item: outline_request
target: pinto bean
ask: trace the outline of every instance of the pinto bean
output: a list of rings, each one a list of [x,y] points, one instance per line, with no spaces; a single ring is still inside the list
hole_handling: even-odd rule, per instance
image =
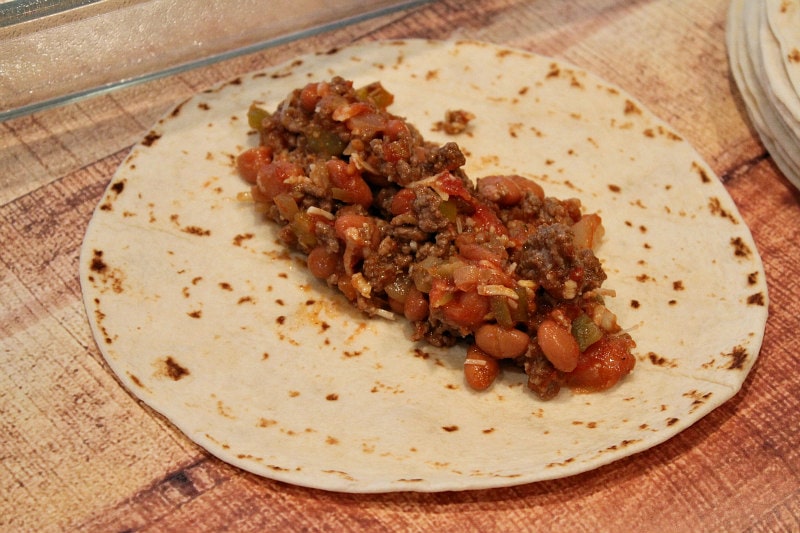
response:
[[[477,187],[481,196],[497,203],[502,206],[510,206],[515,205],[520,202],[523,196],[523,191],[519,185],[508,176],[495,175],[477,179]]]
[[[518,175],[514,175],[509,178],[515,183],[525,192],[531,192],[541,200],[545,198],[544,190],[539,184],[532,180]]]
[[[557,369],[564,372],[571,372],[576,368],[580,354],[580,350],[577,341],[572,335],[570,331],[559,325],[553,320],[549,319],[545,319],[539,326],[537,330],[537,341],[544,354],[553,365]]]
[[[490,299],[475,292],[466,292],[456,291],[451,299],[442,305],[442,313],[447,321],[457,326],[470,329],[475,327],[481,323],[486,315],[490,310]]]
[[[475,333],[475,341],[478,347],[485,352],[493,357],[500,359],[505,358],[514,358],[520,356],[527,350],[530,339],[529,335],[522,331],[511,328],[505,328],[496,324],[483,324]]]
[[[241,176],[250,183],[256,183],[259,171],[262,167],[272,162],[272,149],[265,146],[258,146],[247,150],[241,153],[236,160],[237,168]]]
[[[336,254],[329,253],[323,246],[318,246],[309,253],[307,260],[309,271],[316,277],[322,279],[326,279],[332,274],[336,272],[339,260]]]
[[[427,318],[429,311],[429,305],[424,293],[412,286],[407,294],[403,312],[405,317],[410,321],[421,321]]]
[[[332,159],[325,163],[333,189],[333,196],[336,198],[351,204],[359,204],[366,208],[370,206],[373,200],[373,196],[371,190],[356,167],[353,163],[348,164],[338,159]]]
[[[464,362],[464,374],[467,384],[472,388],[479,391],[487,389],[494,381],[499,373],[499,365],[497,360],[484,352],[478,346],[472,345],[468,348],[466,358]]]

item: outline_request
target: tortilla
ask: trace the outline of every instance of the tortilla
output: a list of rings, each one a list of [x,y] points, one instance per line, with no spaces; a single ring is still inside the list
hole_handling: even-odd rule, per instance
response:
[[[796,0],[770,0],[762,2],[733,0],[730,6],[726,33],[729,59],[732,75],[742,95],[749,117],[759,136],[778,167],[795,187],[800,187],[800,98],[800,3]]]
[[[256,474],[303,486],[350,492],[466,490],[506,486],[578,474],[652,447],[683,430],[737,393],[757,358],[764,332],[768,300],[763,266],[749,231],[723,186],[690,145],[623,90],[563,62],[487,43],[409,40],[365,44],[307,57],[238,79],[191,98],[162,119],[132,152],[112,179],[88,227],[80,259],[81,282],[89,320],[101,352],[124,386],[214,456]],[[403,321],[365,318],[308,272],[302,258],[289,254],[277,240],[277,230],[236,197],[247,188],[235,169],[234,157],[258,140],[248,133],[247,110],[253,100],[273,109],[291,90],[337,74],[362,86],[378,80],[396,96],[392,111],[405,116],[432,142],[457,141],[467,155],[467,175],[518,174],[536,179],[555,197],[579,196],[587,209],[601,214],[607,236],[598,250],[616,297],[608,304],[636,339],[637,369],[614,388],[595,394],[564,393],[543,403],[525,391],[524,374],[508,371],[486,392],[471,391],[463,382],[464,347],[445,349],[411,342]],[[433,130],[447,108],[473,112],[469,131],[454,138]]]

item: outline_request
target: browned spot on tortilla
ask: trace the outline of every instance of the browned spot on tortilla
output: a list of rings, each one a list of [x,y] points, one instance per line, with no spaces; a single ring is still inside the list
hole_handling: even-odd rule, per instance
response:
[[[636,281],[643,283],[654,279],[647,274],[641,274],[636,277]]]
[[[621,187],[617,185],[613,184],[609,184],[608,187],[611,192],[617,193],[621,192]]]
[[[225,405],[221,400],[217,400],[217,411],[222,417],[230,419],[236,419],[236,418],[230,408]]]
[[[258,419],[257,426],[259,427],[266,428],[277,424],[276,420],[261,418]]]
[[[787,58],[789,62],[796,63],[800,63],[800,49],[796,48],[794,48],[787,54]]]
[[[105,273],[107,269],[107,264],[102,260],[103,251],[99,250],[94,250],[92,259],[90,265],[90,269],[95,272],[100,273]]]
[[[443,426],[442,429],[447,432],[454,432],[458,430],[460,428],[456,425],[452,425],[448,426]]]
[[[657,136],[661,136],[674,141],[681,141],[682,139],[680,136],[664,127],[659,125],[656,129],[648,128],[643,131],[643,133],[646,137],[653,138]]]
[[[276,318],[276,322],[280,325],[282,325],[284,324],[286,320],[286,316],[281,315]]]
[[[712,394],[710,391],[704,394],[696,390],[692,390],[688,392],[683,394],[683,396],[693,400],[690,409],[690,413],[694,412],[704,404],[711,398]]]
[[[730,358],[730,362],[727,367],[727,369],[734,370],[738,370],[742,369],[748,357],[748,353],[743,347],[739,346],[735,346],[730,353],[722,354],[727,357]]]
[[[161,138],[161,134],[157,133],[154,131],[150,131],[144,138],[141,145],[148,147],[152,146],[157,140]]]
[[[758,281],[759,272],[753,272],[749,274],[748,275],[747,283],[750,285],[755,285]]]
[[[121,194],[123,192],[125,185],[125,180],[121,180],[121,181],[116,182],[111,185],[110,189],[117,195]]]
[[[160,361],[160,365],[159,372],[172,380],[177,381],[190,374],[189,370],[180,365],[177,361],[174,360],[172,356],[167,356],[166,358]]]
[[[487,434],[493,433],[495,430],[495,428],[487,428],[482,430],[482,433]]]
[[[438,78],[439,74],[439,70],[437,69],[433,69],[435,70],[431,70],[427,71],[425,77],[426,81],[430,81]]]
[[[731,238],[730,242],[734,249],[734,255],[738,257],[749,258],[752,254],[752,252],[748,246],[744,243],[743,239],[739,237],[734,237],[736,238]]]
[[[640,303],[639,301],[634,299],[635,300],[631,300],[630,304],[632,308],[637,309],[640,307]]]
[[[673,417],[666,420],[666,422],[667,426],[671,426],[679,422],[679,419]]]
[[[647,355],[651,363],[656,366],[670,368],[674,368],[678,367],[678,363],[674,361],[659,355],[654,352],[649,352]]]
[[[524,86],[518,90],[518,95],[523,96],[529,91],[529,87],[525,86]]]
[[[331,445],[335,445],[339,444],[339,440],[331,436],[327,436],[326,440],[326,444]]]
[[[292,390],[290,391],[289,392],[289,396],[293,398],[296,397],[297,397],[301,394],[299,393],[301,392]]]
[[[198,319],[202,318],[202,311],[200,310],[195,310],[187,313],[188,316],[192,318]]]
[[[136,376],[128,372],[128,375],[132,382],[137,386],[141,388],[144,388],[144,386],[140,379]]]
[[[343,353],[344,353],[345,357],[349,358],[361,356],[363,352],[358,350],[352,351],[345,350]]]
[[[700,177],[702,183],[710,183],[711,179],[705,169],[701,167],[698,163],[694,162],[692,164],[692,169],[697,172]]]
[[[200,102],[197,107],[201,110],[202,110],[206,111],[210,109],[210,105],[206,102]]]
[[[274,471],[279,472],[283,472],[290,471],[290,469],[276,465],[268,464],[267,467],[268,468]]]
[[[242,296],[237,302],[237,304],[242,305],[240,304],[249,303],[254,303],[254,299],[250,296]]]
[[[211,234],[210,230],[202,228],[198,226],[190,225],[191,226],[186,226],[180,229],[185,233],[186,233],[198,236],[207,236]]]
[[[749,305],[765,306],[765,298],[764,293],[761,292],[750,295],[747,299],[748,306]]]
[[[677,304],[678,303],[677,300],[676,300],[673,299],[668,301],[668,305],[673,306]]]
[[[678,280],[673,282],[673,290],[677,291],[681,291],[685,290],[682,280]]]
[[[625,100],[624,115],[635,114],[642,114],[641,109],[633,102],[627,99]]]
[[[97,273],[100,277],[99,282],[110,287],[112,291],[118,294],[122,293],[124,290],[123,286],[124,274],[120,269],[114,268],[110,268],[103,258],[103,251],[94,249],[93,254],[89,267],[91,271]],[[95,276],[91,275],[88,278],[93,284],[96,280]]]
[[[337,393],[331,393],[326,396],[326,400],[331,401],[337,401],[339,397]]]
[[[545,466],[548,468],[565,466],[575,461],[575,458],[572,457],[560,462],[555,462],[549,463]]]
[[[431,356],[430,355],[429,353],[419,348],[415,348],[414,351],[414,356],[422,359],[427,359]]]
[[[221,282],[218,284],[220,288],[226,291],[231,291],[233,290],[231,285],[230,284],[230,283],[225,282]]]
[[[233,240],[233,244],[236,246],[242,246],[243,241],[254,238],[254,234],[250,233],[245,233],[247,234],[240,234],[235,236]]]
[[[722,207],[721,202],[718,197],[711,197],[709,201],[709,208],[712,214],[713,215],[728,219],[734,224],[738,224],[739,222],[731,213]]]

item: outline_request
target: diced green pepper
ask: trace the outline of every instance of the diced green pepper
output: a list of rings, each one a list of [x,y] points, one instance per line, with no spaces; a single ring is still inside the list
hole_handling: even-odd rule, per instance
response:
[[[506,328],[510,328],[514,326],[515,323],[513,319],[507,297],[502,295],[495,295],[490,297],[490,304],[492,313],[498,324]]]
[[[446,200],[448,201],[442,201],[439,205],[439,210],[442,215],[451,222],[455,222],[458,213],[457,209],[457,205],[452,201]]]
[[[375,82],[356,90],[356,97],[361,101],[371,103],[380,109],[385,109],[394,102],[394,96],[383,87],[380,82]]]
[[[585,351],[589,346],[601,339],[603,335],[602,331],[587,314],[583,313],[573,320],[571,330],[578,343],[581,352]]]
[[[255,129],[260,131],[262,128],[262,124],[265,119],[269,118],[270,114],[269,112],[253,103],[249,107],[247,116],[248,118],[248,123],[251,128]]]
[[[320,155],[329,157],[341,155],[346,147],[346,143],[333,131],[321,130],[316,130],[307,136],[307,147],[309,151]]]

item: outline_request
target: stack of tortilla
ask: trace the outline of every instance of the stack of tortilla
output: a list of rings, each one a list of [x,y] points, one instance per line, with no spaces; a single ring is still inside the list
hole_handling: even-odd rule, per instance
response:
[[[732,0],[728,16],[727,39],[729,57],[733,76],[743,96],[750,118],[762,141],[779,168],[794,185],[800,188],[800,0]]]

